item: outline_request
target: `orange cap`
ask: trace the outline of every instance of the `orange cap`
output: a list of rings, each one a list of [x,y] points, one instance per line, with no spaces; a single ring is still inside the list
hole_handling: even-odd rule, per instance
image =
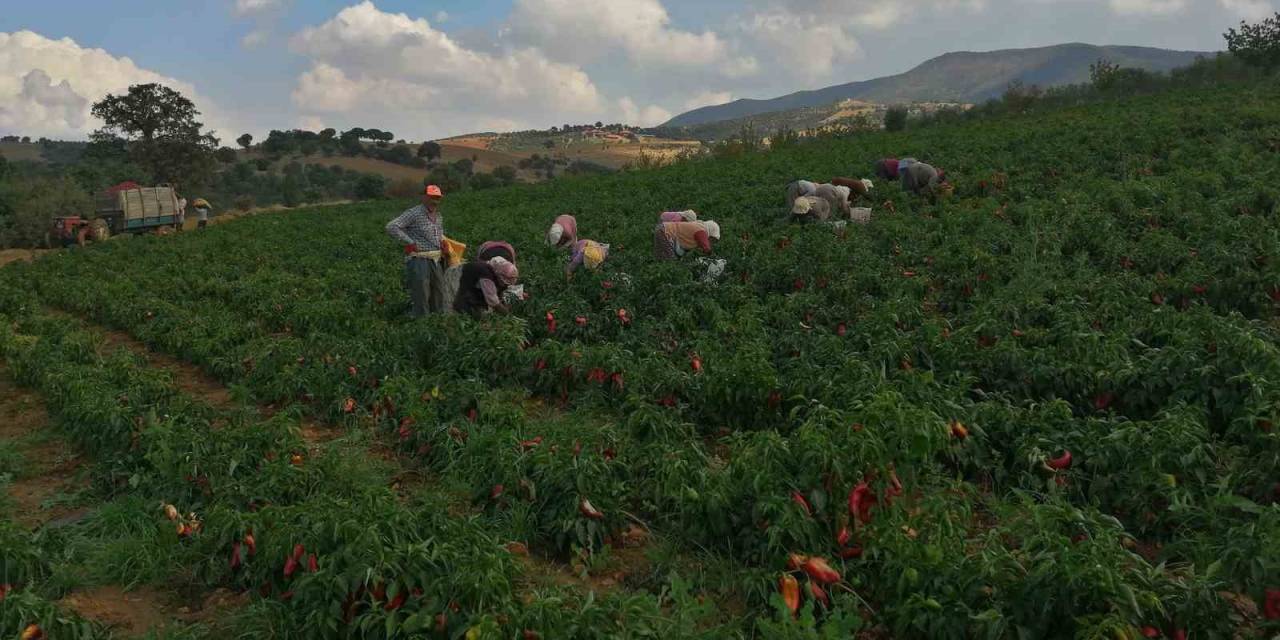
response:
[[[439,186],[435,185],[428,185],[425,191],[425,195],[429,197],[443,197],[443,193]]]

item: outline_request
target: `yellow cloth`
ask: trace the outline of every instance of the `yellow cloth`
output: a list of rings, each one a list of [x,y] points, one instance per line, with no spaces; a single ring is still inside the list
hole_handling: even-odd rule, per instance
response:
[[[447,250],[449,258],[449,267],[458,266],[462,264],[467,245],[444,236],[443,245]]]
[[[603,248],[598,244],[594,242],[588,242],[584,248],[583,255],[584,263],[588,268],[593,270],[598,268],[605,258],[605,254]]]
[[[192,204],[193,207],[200,208],[212,208],[208,201],[202,198],[197,198]]]

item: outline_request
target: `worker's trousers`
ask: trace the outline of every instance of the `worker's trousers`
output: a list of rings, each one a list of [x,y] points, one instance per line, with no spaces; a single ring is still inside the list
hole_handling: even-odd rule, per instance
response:
[[[420,317],[430,313],[441,313],[445,311],[444,299],[445,293],[444,271],[439,262],[428,258],[412,257],[405,261],[404,284],[411,300],[410,316]]]

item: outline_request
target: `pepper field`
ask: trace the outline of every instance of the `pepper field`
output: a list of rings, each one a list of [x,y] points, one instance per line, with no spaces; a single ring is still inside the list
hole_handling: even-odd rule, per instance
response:
[[[405,319],[399,250],[382,228],[406,204],[389,202],[261,215],[183,235],[109,243],[0,269],[0,355],[11,380],[36,392],[52,434],[80,459],[67,520],[0,501],[0,630],[8,638],[36,623],[49,638],[103,638],[113,630],[67,602],[109,585],[152,590],[162,611],[199,611],[211,591],[230,593],[235,603],[214,617],[169,616],[149,633],[160,638],[1193,638],[1272,637],[1280,627],[1280,272],[1280,88],[1267,86],[1190,91],[840,139],[823,138],[772,152],[451,196],[443,207],[448,234],[474,247],[491,238],[513,242],[529,297],[510,317]],[[934,204],[877,181],[872,223],[846,230],[787,222],[782,185],[797,177],[866,176],[875,158],[910,154],[949,170],[954,196]],[[658,265],[650,257],[657,213],[687,208],[722,223],[725,276],[706,285],[691,259]],[[553,216],[575,212],[582,236],[613,244],[605,266],[564,279],[565,257],[540,241]],[[32,437],[0,439],[0,485],[15,491],[40,473]]]

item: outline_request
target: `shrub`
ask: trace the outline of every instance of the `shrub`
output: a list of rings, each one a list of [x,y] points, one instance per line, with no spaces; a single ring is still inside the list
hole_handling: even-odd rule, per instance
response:
[[[908,110],[902,106],[895,106],[887,110],[885,117],[885,129],[889,131],[900,131],[905,130],[908,116]]]
[[[354,189],[354,196],[358,199],[380,199],[385,196],[386,184],[386,180],[382,176],[373,174],[365,174],[356,181]]]
[[[247,194],[238,196],[234,199],[233,204],[236,209],[243,212],[246,212],[253,208],[254,200],[252,196]]]

